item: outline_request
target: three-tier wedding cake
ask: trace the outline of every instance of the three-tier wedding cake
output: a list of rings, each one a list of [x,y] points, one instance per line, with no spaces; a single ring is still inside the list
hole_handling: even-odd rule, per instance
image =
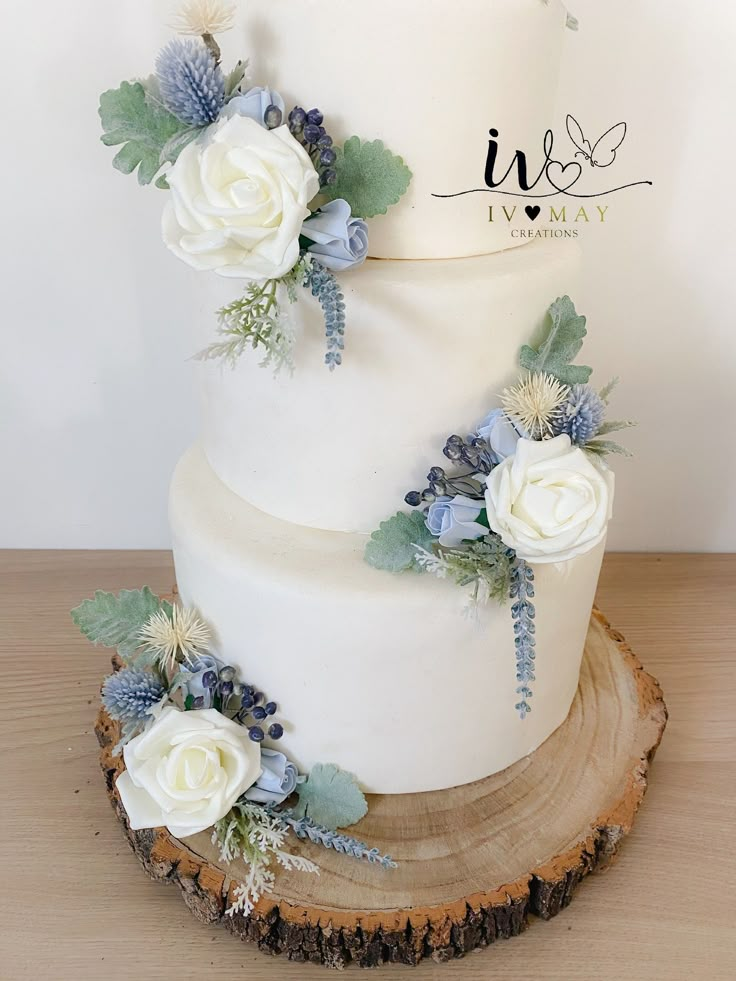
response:
[[[582,163],[553,160],[551,123],[558,68],[566,33],[575,23],[559,0],[379,0],[362,6],[342,0],[250,0],[238,25],[237,8],[224,0],[185,0],[151,74],[102,92],[99,111],[105,145],[117,147],[112,165],[161,195],[163,240],[170,251],[199,274],[194,322],[205,417],[200,438],[177,465],[170,488],[170,519],[178,592],[174,600],[143,589],[95,593],[71,613],[86,637],[115,650],[114,673],[103,682],[101,723],[110,792],[135,844],[210,835],[227,874],[214,901],[232,916],[271,915],[263,895],[276,889],[275,867],[315,873],[317,847],[389,871],[397,866],[368,822],[366,793],[403,796],[396,804],[423,814],[427,790],[440,810],[455,788],[496,774],[537,750],[566,719],[575,696],[612,505],[615,480],[605,456],[622,450],[608,435],[629,424],[605,419],[613,382],[594,390],[589,366],[579,362],[587,321],[578,313],[579,253],[569,235],[542,235],[538,199],[565,193],[558,171],[582,175]],[[220,44],[227,31],[247,42],[251,60],[225,64]],[[492,220],[500,193],[507,222]]]
[[[484,195],[435,196],[481,185],[489,127],[501,132],[509,146],[536,146],[550,123],[567,15],[559,0],[407,0],[356,5],[339,0],[252,0],[245,15],[252,79],[269,84],[288,105],[321,106],[336,144],[358,132],[379,138],[401,155],[413,176],[402,201],[368,222],[368,260],[339,275],[349,325],[343,362],[332,374],[323,367],[323,311],[315,299],[293,308],[293,372],[272,373],[247,351],[233,367],[212,360],[202,365],[204,420],[202,439],[180,460],[171,485],[170,517],[179,592],[213,626],[218,657],[258,677],[258,684],[278,693],[286,718],[283,747],[301,769],[326,759],[356,774],[365,791],[396,794],[453,787],[497,772],[534,750],[565,720],[573,698],[603,551],[603,535],[580,555],[535,565],[536,658],[533,710],[519,714],[515,623],[505,605],[491,600],[467,616],[465,592],[446,579],[407,572],[392,576],[363,560],[369,534],[400,505],[408,487],[420,484],[453,427],[469,433],[518,374],[519,349],[543,329],[551,301],[579,291],[578,246],[568,241],[522,243],[489,219]],[[236,284],[227,278],[206,277],[219,305],[229,302]],[[203,313],[201,347],[208,341],[212,324]]]

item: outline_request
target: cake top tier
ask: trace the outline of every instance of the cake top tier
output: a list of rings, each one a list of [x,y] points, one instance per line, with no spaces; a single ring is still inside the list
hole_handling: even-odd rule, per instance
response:
[[[491,253],[522,243],[510,239],[507,228],[489,222],[490,194],[482,193],[446,198],[434,197],[483,187],[490,128],[499,132],[499,165],[519,148],[542,151],[543,134],[551,123],[567,14],[560,0],[373,0],[361,4],[338,0],[249,0],[245,13],[251,77],[257,84],[268,82],[289,103],[320,107],[332,134],[339,143],[357,133],[364,139],[380,139],[407,162],[414,176],[408,192],[397,206],[371,221],[370,255],[381,258],[448,258]]]

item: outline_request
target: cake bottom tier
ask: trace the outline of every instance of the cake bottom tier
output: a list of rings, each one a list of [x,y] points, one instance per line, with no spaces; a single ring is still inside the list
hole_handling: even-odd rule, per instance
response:
[[[265,515],[231,492],[212,471],[200,446],[195,446],[180,460],[171,486],[170,515],[178,587],[184,604],[196,606],[213,627],[217,656],[238,668],[240,676],[277,701],[286,732],[280,745],[303,772],[318,762],[333,763],[356,774],[365,792],[397,794],[444,789],[477,780],[506,768],[538,748],[566,718],[577,687],[582,654],[604,546],[569,562],[535,567],[536,664],[530,715],[519,718],[514,637],[510,607],[492,602],[468,616],[464,589],[432,576],[407,573],[397,576],[373,569],[362,560],[367,536],[309,529]]]

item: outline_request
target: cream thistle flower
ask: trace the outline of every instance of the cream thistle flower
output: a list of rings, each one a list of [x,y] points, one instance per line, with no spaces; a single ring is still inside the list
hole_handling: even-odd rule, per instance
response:
[[[210,641],[210,630],[206,623],[200,619],[195,610],[191,608],[182,609],[174,605],[171,619],[163,609],[151,616],[141,630],[139,636],[148,653],[155,654],[157,662],[161,668],[171,674],[176,671],[178,662],[182,660],[190,663],[195,656],[208,648]]]
[[[501,397],[503,407],[507,415],[522,426],[531,439],[545,439],[554,435],[553,425],[559,414],[562,404],[567,400],[568,388],[551,375],[543,373],[533,373],[513,387],[504,390]]]
[[[233,27],[236,8],[235,4],[222,2],[222,0],[190,0],[181,7],[171,25],[180,34],[199,36],[212,36],[228,31]]]

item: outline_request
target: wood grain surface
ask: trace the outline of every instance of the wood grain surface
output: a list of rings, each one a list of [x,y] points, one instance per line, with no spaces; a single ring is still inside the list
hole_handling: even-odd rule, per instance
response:
[[[100,677],[107,671],[107,652],[82,645],[67,611],[93,590],[149,585],[159,593],[169,589],[174,575],[168,553],[114,552],[4,552],[0,572],[3,707],[0,730],[3,788],[0,835],[4,887],[0,901],[0,977],[4,979],[137,979],[242,977],[259,981],[326,976],[323,968],[269,958],[218,929],[195,922],[173,890],[146,880],[124,841],[101,784],[93,729]],[[736,975],[736,870],[732,844],[736,798],[736,556],[609,555],[604,568],[597,601],[664,688],[670,714],[669,726],[653,767],[649,792],[633,831],[612,871],[583,883],[572,906],[555,919],[508,941],[444,966],[426,962],[416,968],[382,968],[424,981],[430,978],[475,981],[488,978],[604,981],[650,979],[733,979]]]

